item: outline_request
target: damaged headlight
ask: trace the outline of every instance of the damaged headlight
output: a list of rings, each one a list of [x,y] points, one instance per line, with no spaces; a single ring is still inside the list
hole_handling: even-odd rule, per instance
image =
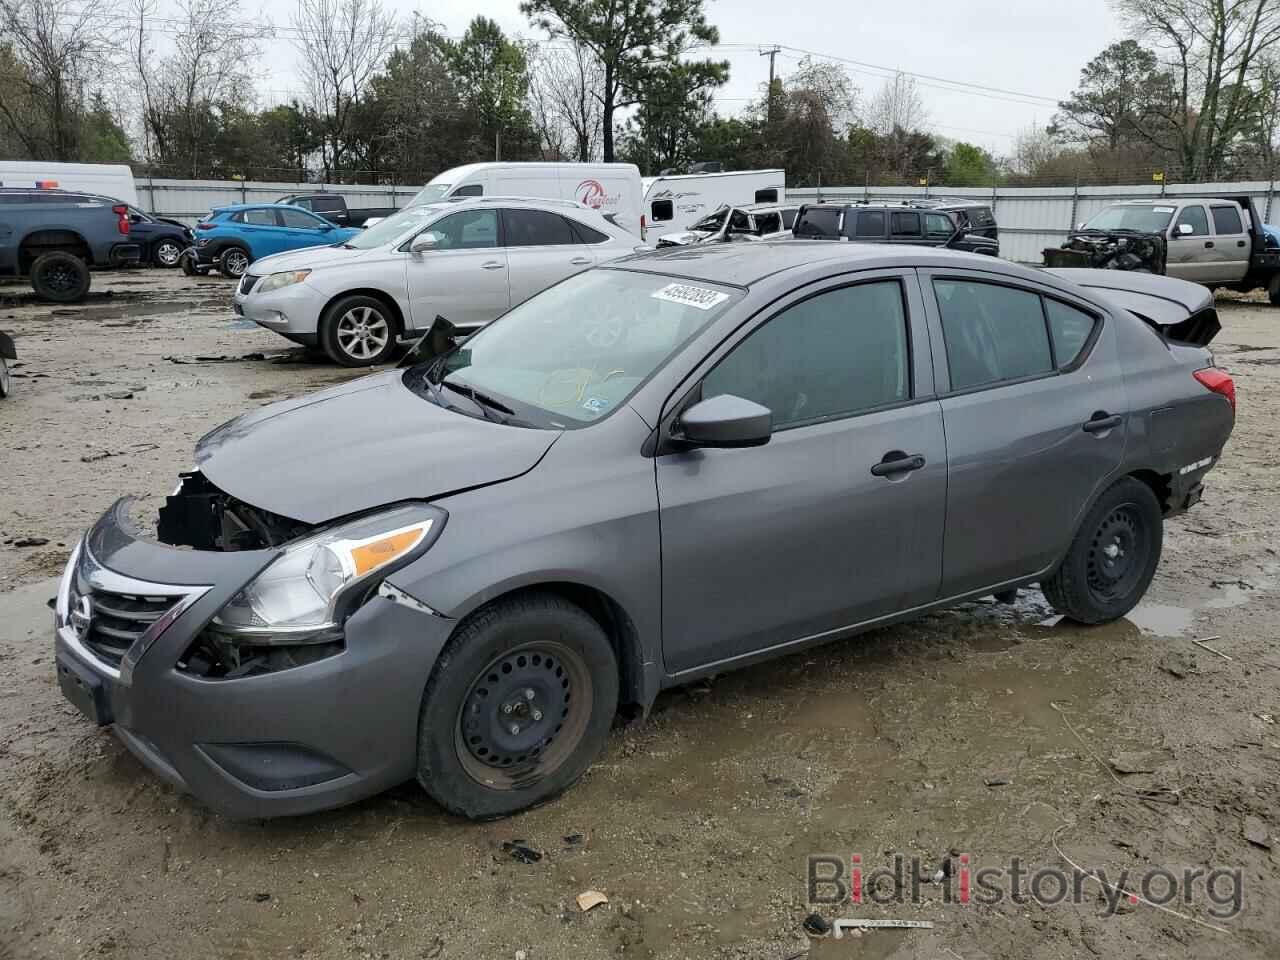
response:
[[[261,293],[269,292],[301,282],[310,274],[311,270],[306,269],[294,271],[278,272],[269,275],[259,283],[256,292]]]
[[[379,580],[423,554],[439,534],[446,518],[445,511],[424,504],[402,507],[333,528],[287,545],[283,554],[248,584],[212,619],[214,630],[255,637],[255,642],[269,644],[275,636],[283,643],[298,642],[299,636],[338,628],[347,601],[363,594]]]

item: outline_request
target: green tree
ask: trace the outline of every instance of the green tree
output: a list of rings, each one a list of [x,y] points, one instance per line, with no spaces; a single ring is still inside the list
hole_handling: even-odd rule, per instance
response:
[[[701,0],[522,0],[520,9],[531,21],[554,37],[569,37],[591,50],[602,64],[603,81],[599,91],[603,128],[603,160],[614,161],[614,114],[616,109],[640,102],[649,82],[664,70],[671,68],[674,59],[682,56],[692,43],[715,44],[719,39],[718,31],[706,21]],[[727,76],[728,64],[722,65]]]
[[[132,158],[132,150],[128,137],[100,92],[93,93],[89,108],[83,118],[80,139],[79,160],[91,163],[129,163]]]
[[[944,171],[945,183],[949,186],[979,186],[991,184],[995,171],[995,161],[988,152],[981,148],[964,142],[955,144],[950,150]]]
[[[698,152],[700,127],[711,117],[713,90],[727,79],[727,69],[724,65],[705,62],[687,64],[671,57],[661,69],[654,70],[645,81],[644,94],[633,124],[629,124],[625,156],[651,173],[670,168],[683,168],[691,161],[709,159]]]
[[[447,43],[446,51],[454,79],[468,109],[477,119],[486,144],[492,144],[495,160],[502,159],[504,139],[508,144],[507,154],[528,155],[531,144],[536,151],[536,141],[530,115],[525,103],[529,88],[528,63],[524,50],[508,39],[495,21],[478,16],[473,19],[459,43]]]
[[[1099,146],[1113,152],[1127,144],[1144,138],[1143,132],[1157,122],[1161,111],[1168,103],[1170,78],[1160,70],[1156,54],[1130,39],[1111,44],[1082,68],[1078,87],[1069,98],[1059,103],[1059,112],[1054,116],[1049,130],[1058,140]]]

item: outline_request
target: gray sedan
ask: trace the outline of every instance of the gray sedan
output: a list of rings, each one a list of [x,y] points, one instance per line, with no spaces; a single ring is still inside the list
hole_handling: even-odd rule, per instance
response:
[[[67,698],[115,734],[150,768],[229,816],[300,814],[352,801],[413,777],[446,809],[475,818],[504,816],[557,795],[581,776],[601,750],[618,709],[646,712],[660,690],[983,595],[1002,597],[1036,582],[1062,614],[1088,624],[1120,618],[1142,598],[1159,564],[1164,519],[1194,505],[1234,426],[1234,386],[1205,347],[1219,327],[1208,292],[1181,280],[1105,271],[1038,271],[951,251],[874,245],[765,243],[669,249],[577,275],[541,293],[459,345],[438,322],[421,363],[259,409],[208,433],[148,539],[130,527],[122,500],[76,546],[59,589],[55,624],[58,679]]]

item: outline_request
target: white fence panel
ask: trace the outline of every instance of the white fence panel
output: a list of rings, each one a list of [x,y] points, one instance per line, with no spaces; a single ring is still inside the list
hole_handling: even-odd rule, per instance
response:
[[[403,206],[422,187],[406,185],[340,185],[275,182],[241,181],[187,180],[134,177],[139,199],[142,207],[158,216],[171,218],[192,224],[213,208],[233,204],[255,202],[272,202],[287,194],[327,192],[342,195],[350,207],[372,207]]]

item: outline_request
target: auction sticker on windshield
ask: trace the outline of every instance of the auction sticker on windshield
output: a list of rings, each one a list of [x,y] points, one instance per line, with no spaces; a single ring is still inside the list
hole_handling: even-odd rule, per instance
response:
[[[728,294],[711,289],[680,283],[672,283],[650,294],[651,298],[691,306],[701,310],[709,310],[728,299]]]

